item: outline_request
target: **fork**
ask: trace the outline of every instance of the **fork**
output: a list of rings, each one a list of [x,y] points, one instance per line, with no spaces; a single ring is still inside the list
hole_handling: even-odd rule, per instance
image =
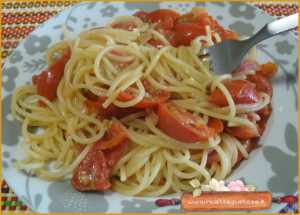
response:
[[[208,48],[208,52],[211,60],[212,60],[212,67],[213,71],[217,74],[223,74],[230,73],[240,65],[243,60],[245,56],[251,48],[260,42],[264,40],[279,34],[289,31],[298,26],[298,13],[286,17],[275,21],[274,21],[266,25],[254,35],[247,39],[239,41],[237,40],[226,40],[222,42]]]

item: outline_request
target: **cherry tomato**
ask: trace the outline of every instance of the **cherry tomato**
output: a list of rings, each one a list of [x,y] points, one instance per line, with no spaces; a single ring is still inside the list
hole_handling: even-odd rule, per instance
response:
[[[246,80],[227,80],[223,82],[225,86],[231,95],[236,105],[237,104],[250,104],[258,102],[259,98],[259,96],[255,88],[254,84]],[[221,107],[228,106],[226,98],[223,94],[219,89],[215,89],[209,96],[208,99],[209,102]]]
[[[144,11],[139,11],[135,13],[134,16],[139,17],[143,22],[147,22],[148,20],[148,13]]]
[[[167,9],[160,9],[149,13],[147,17],[151,23],[157,23],[160,27],[161,28],[165,29],[170,30],[174,27],[175,22],[180,16],[180,14],[179,14],[175,11]]]
[[[234,32],[227,30],[225,30],[221,25],[220,27],[219,23],[210,16],[208,14],[206,10],[202,8],[195,8],[190,12],[182,16],[177,20],[177,24],[192,23],[202,27],[204,30],[205,28],[205,26],[210,26],[211,30],[216,32],[219,33],[219,34],[223,40],[226,39],[238,39],[238,35]]]
[[[228,127],[226,128],[226,132],[227,132],[233,136],[239,139],[244,140],[250,139],[252,138],[259,137],[259,133],[253,129],[247,126],[241,126],[237,127]]]
[[[202,125],[196,122],[200,119],[199,118],[186,111],[172,105],[164,103],[165,104],[159,104],[158,113],[159,120],[158,121],[158,127],[165,133],[169,136],[177,140],[187,143],[191,143],[199,141],[206,141],[209,137],[213,137],[216,133],[214,129],[209,127],[206,125]]]
[[[262,64],[260,69],[256,71],[256,74],[260,75],[266,78],[266,79],[270,79],[277,73],[278,67],[277,65],[271,62],[266,62],[268,63]]]
[[[99,191],[108,190],[111,186],[109,179],[111,174],[111,170],[108,166],[106,158],[102,150],[98,149],[94,149],[97,148],[93,146],[90,150],[86,156],[80,163],[78,167],[74,170],[73,175],[71,181],[72,185],[76,190],[81,191],[88,191],[95,190]]]
[[[32,81],[35,86],[36,84],[38,95],[42,96],[52,101],[57,98],[56,91],[58,86],[63,76],[65,66],[69,59],[71,54],[69,48],[61,57],[60,59],[59,59],[51,65],[44,71],[41,74],[32,76]]]
[[[76,169],[74,170],[71,182],[74,188],[80,191],[90,191],[94,190],[99,191],[103,191],[109,189],[111,186],[110,179],[112,170],[114,166],[120,159],[126,151],[128,146],[127,136],[120,124],[113,123],[108,131],[105,135],[104,138],[95,143],[91,148],[84,159],[80,163]]]
[[[249,75],[247,76],[247,80],[255,84],[256,88],[256,89],[258,92],[262,92],[266,93],[271,96],[272,96],[273,92],[272,86],[270,82],[265,78],[262,76],[258,74],[254,74],[256,75]]]
[[[205,35],[206,34],[205,30],[205,26],[203,26],[193,23],[179,23],[175,25],[175,38],[178,46],[179,45],[183,45],[187,46],[190,45],[193,40],[197,37],[201,35]]]

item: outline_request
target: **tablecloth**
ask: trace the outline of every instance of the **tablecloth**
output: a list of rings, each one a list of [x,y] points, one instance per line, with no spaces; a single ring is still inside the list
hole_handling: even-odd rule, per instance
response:
[[[4,60],[18,44],[20,40],[24,38],[40,24],[57,14],[60,11],[80,1],[27,1],[23,2],[13,1],[7,1],[2,4],[3,11],[1,23],[2,29],[2,50],[1,55]],[[17,212],[25,213],[30,212],[29,208],[20,201],[4,180],[1,183],[1,206],[2,212]],[[278,18],[298,12],[298,3],[273,3],[262,2],[258,3],[251,3],[269,14]],[[280,212],[292,212],[297,210],[297,206],[291,205]],[[294,33],[297,34],[296,30]]]

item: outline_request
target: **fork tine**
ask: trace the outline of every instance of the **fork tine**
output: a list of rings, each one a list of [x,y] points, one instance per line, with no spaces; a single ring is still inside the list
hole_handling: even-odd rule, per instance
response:
[[[225,74],[230,73],[240,65],[244,57],[245,53],[244,49],[243,51],[243,46],[242,41],[225,40],[224,42],[217,44],[214,46],[208,48],[213,70],[216,74]]]

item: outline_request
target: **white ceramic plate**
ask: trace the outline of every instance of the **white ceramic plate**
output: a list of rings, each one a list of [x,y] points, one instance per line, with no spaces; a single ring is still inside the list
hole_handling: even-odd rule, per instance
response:
[[[25,39],[5,61],[3,76],[3,133],[3,175],[8,184],[15,192],[33,211],[40,212],[150,212],[154,213],[175,212],[183,212],[177,207],[158,208],[153,204],[154,198],[146,198],[126,197],[113,192],[99,193],[80,193],[74,190],[68,181],[50,183],[24,174],[15,170],[12,165],[13,161],[21,157],[19,144],[22,139],[21,134],[20,124],[11,120],[9,108],[11,95],[15,87],[30,81],[33,74],[37,74],[46,67],[45,52],[47,48],[62,38],[61,24],[65,24],[72,33],[77,34],[85,29],[106,24],[113,16],[131,14],[138,10],[154,10],[160,8],[172,8],[184,12],[189,11],[196,3],[135,3],[112,2],[110,3],[82,3],[69,8],[40,26]],[[259,190],[270,190],[274,195],[291,194],[297,190],[297,97],[297,42],[293,34],[285,34],[266,41],[258,46],[258,58],[260,62],[273,61],[279,65],[279,72],[274,81],[274,91],[273,104],[274,110],[266,131],[260,141],[263,146],[252,153],[248,161],[244,161],[233,173],[229,179],[236,179],[243,178],[248,183],[256,185]],[[206,7],[209,13],[213,16],[224,26],[238,32],[242,35],[250,35],[255,32],[273,19],[262,11],[250,5],[237,3],[197,3],[200,6]],[[282,206],[273,204],[271,209],[263,212],[278,212]]]

